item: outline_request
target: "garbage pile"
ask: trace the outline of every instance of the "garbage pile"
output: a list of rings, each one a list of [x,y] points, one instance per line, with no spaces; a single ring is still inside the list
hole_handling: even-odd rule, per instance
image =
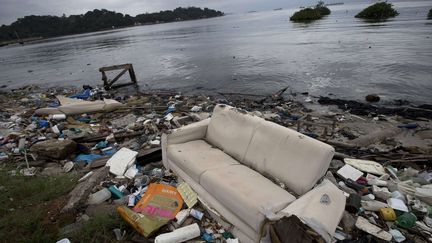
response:
[[[259,97],[238,94],[188,95],[165,91],[143,93],[136,91],[123,93],[84,86],[82,90],[71,88],[44,90],[33,86],[29,86],[0,95],[0,163],[11,168],[10,175],[47,176],[75,173],[80,175],[77,185],[69,194],[67,203],[62,207],[61,213],[77,213],[90,218],[91,209],[102,205],[114,208],[121,217],[142,237],[159,242],[181,242],[193,239],[200,239],[206,242],[238,242],[228,229],[212,220],[208,208],[191,188],[162,166],[161,133],[210,117],[215,104],[224,103],[241,108],[249,112],[333,145],[337,152],[325,177],[346,193],[347,201],[344,216],[334,237],[339,242],[369,242],[373,239],[398,242],[423,242],[432,241],[432,136],[430,119],[421,115],[429,112],[423,110],[419,117],[404,117],[400,108],[397,115],[371,113],[357,115],[342,107],[319,105],[317,97],[311,97],[306,93],[294,96],[283,95],[286,89],[271,95]],[[115,229],[112,238],[124,240],[124,232]],[[67,231],[74,229],[73,225],[63,229]]]

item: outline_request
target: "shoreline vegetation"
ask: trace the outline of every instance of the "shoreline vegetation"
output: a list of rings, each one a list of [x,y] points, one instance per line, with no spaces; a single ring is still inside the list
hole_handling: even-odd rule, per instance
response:
[[[80,15],[73,15],[67,16],[63,14],[61,17],[48,15],[40,16],[32,15],[19,18],[10,25],[4,25],[0,26],[0,46],[15,43],[22,43],[31,40],[75,34],[79,34],[111,29],[121,28],[134,26],[173,22],[180,21],[202,19],[223,16],[224,12],[206,8],[189,7],[185,8],[180,7],[173,10],[159,11],[161,12],[139,14],[133,17],[129,15],[103,9],[100,10],[96,9]]]
[[[354,17],[359,18],[360,18],[372,20],[381,20],[385,19],[399,15],[399,13],[394,9],[392,4],[391,3],[383,2],[379,2],[368,7],[363,10]]]
[[[428,14],[428,18],[429,20],[432,19],[432,9],[430,9]]]
[[[313,8],[306,8],[296,12],[290,17],[290,21],[297,22],[309,22],[320,19],[324,16],[328,15],[331,13],[330,9],[326,7],[323,1],[319,1],[315,7]]]

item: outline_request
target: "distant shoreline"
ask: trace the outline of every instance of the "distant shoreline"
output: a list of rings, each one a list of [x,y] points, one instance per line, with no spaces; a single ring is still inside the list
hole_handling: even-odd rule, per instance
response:
[[[4,41],[0,41],[0,48],[3,47],[12,45],[16,45],[20,44],[21,41],[25,44],[26,43],[41,42],[47,40],[58,38],[62,38],[70,36],[82,35],[101,32],[112,31],[129,28],[144,26],[151,26],[156,25],[183,22],[193,21],[222,17],[226,15],[224,14],[225,15],[212,17],[195,19],[182,20],[165,22],[151,23],[140,24],[128,26],[124,26],[113,28],[108,28],[99,30],[80,33],[61,35],[57,36],[45,37],[34,37],[22,39],[20,41],[18,40]]]
[[[19,18],[14,22],[9,25],[0,25],[0,46],[19,43],[20,44],[34,40],[78,34],[90,33],[99,31],[116,29],[144,25],[150,25],[162,23],[178,22],[182,21],[202,19],[224,16],[223,12],[207,8],[202,9],[197,7],[189,7],[185,8],[179,7],[172,10],[167,10],[154,13],[147,13],[139,14],[134,17],[129,15],[103,9],[95,9],[79,15],[61,16],[42,15],[42,16],[31,15]]]

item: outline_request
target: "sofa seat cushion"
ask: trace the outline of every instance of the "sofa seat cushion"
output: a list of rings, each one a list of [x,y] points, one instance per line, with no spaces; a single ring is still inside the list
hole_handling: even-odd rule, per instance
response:
[[[214,169],[231,165],[239,164],[236,160],[231,157],[223,152],[219,149],[214,147],[203,140],[196,140],[188,142],[179,144],[174,144],[168,145],[167,150],[167,155],[168,159],[174,163],[190,176],[194,180],[199,184],[201,174],[210,169]]]
[[[265,212],[268,211],[275,213],[281,210],[295,200],[295,197],[255,171],[243,165],[232,165],[214,169],[208,170],[201,175],[200,184],[216,199],[226,206],[233,213],[258,232],[265,217]]]

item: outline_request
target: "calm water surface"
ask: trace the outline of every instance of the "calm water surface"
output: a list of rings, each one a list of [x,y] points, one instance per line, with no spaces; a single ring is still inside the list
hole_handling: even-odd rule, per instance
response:
[[[400,15],[385,22],[368,23],[353,17],[369,3],[360,3],[331,6],[332,14],[324,19],[308,24],[290,23],[289,18],[296,9],[229,15],[220,18],[144,26],[51,39],[38,43],[0,48],[0,85],[6,84],[9,89],[27,84],[46,86],[101,84],[98,67],[132,62],[142,89],[170,89],[187,90],[200,89],[214,91],[264,94],[289,86],[294,91],[307,91],[314,95],[327,95],[331,93],[338,97],[356,99],[361,99],[368,93],[377,93],[388,99],[406,99],[423,103],[432,103],[432,20],[426,20],[427,13],[432,6],[432,1],[395,2]]]

